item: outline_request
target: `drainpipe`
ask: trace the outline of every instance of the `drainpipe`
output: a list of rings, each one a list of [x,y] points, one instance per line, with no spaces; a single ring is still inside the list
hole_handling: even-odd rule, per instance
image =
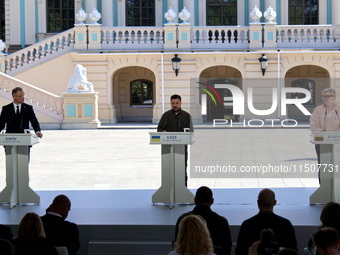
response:
[[[161,71],[162,87],[162,112],[163,114],[165,110],[164,99],[164,67],[163,63],[164,65],[163,58],[163,51],[161,54]]]

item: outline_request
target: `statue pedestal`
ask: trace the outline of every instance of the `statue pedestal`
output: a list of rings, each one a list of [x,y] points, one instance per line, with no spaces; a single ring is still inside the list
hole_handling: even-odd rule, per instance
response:
[[[100,124],[98,117],[98,92],[81,92],[77,93],[63,93],[64,105],[64,120],[62,124],[62,129],[96,129]]]

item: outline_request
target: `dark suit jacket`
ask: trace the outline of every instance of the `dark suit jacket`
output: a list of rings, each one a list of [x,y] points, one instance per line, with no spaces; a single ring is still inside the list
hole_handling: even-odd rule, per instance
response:
[[[258,214],[246,220],[242,223],[238,237],[236,250],[235,251],[236,255],[248,255],[248,250],[251,245],[255,242],[260,240],[261,231],[264,229],[271,228],[274,233],[274,241],[278,243],[280,247],[289,248],[297,250],[297,243],[294,228],[289,220],[277,215],[272,212],[259,212]]]
[[[29,122],[30,122],[35,132],[41,131],[40,130],[40,126],[38,121],[33,110],[33,107],[27,104],[23,103],[22,102],[21,111],[19,115],[15,114],[13,103],[10,103],[10,104],[3,106],[0,118],[0,131],[4,129],[6,124],[7,124],[6,133],[24,133],[24,129],[29,129]]]
[[[41,217],[44,227],[45,233],[47,238],[51,240],[55,246],[66,246],[68,250],[68,255],[75,255],[80,248],[79,235],[79,231],[77,225],[68,221],[66,221],[60,217],[51,214],[47,214]]]

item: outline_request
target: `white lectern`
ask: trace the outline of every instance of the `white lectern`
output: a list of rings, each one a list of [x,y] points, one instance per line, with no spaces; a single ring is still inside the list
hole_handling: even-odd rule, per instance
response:
[[[176,203],[194,203],[194,196],[190,190],[189,191],[185,185],[185,145],[192,144],[193,142],[193,134],[190,132],[150,132],[150,144],[162,144],[162,168],[161,187],[152,195],[152,203],[161,203],[170,204],[170,209]]]
[[[10,134],[0,134],[0,145],[5,145],[6,161],[6,186],[0,194],[0,203],[8,203],[12,209],[15,205],[29,203],[40,204],[40,198],[29,186],[29,174],[28,170],[29,158],[29,147],[39,142],[39,138],[35,135],[29,134]]]
[[[320,163],[321,165],[319,169],[320,173],[320,186],[310,197],[310,204],[325,203],[333,201],[334,202],[340,202],[340,137],[340,132],[313,132],[311,135],[311,142],[315,144],[320,144]]]

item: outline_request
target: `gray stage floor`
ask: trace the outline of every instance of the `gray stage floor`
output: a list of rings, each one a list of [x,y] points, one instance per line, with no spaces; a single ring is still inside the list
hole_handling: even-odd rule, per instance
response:
[[[7,205],[0,206],[0,213],[1,223],[12,226],[14,234],[23,215],[28,212],[35,212],[40,215],[44,214],[45,210],[57,194],[64,193],[72,199],[72,208],[69,214],[68,220],[75,222],[79,225],[82,246],[80,254],[88,254],[88,243],[95,240],[105,240],[130,242],[129,240],[159,240],[170,243],[173,237],[174,226],[178,217],[183,213],[192,209],[193,205],[178,205],[171,209],[165,205],[152,205],[151,197],[155,190],[103,190],[37,191],[41,198],[41,204],[37,206],[30,205],[15,207],[11,210]],[[299,242],[299,250],[304,247],[309,235],[315,231],[320,223],[319,218],[322,206],[310,206],[308,197],[316,188],[274,188],[277,198],[276,213],[290,219],[296,230]],[[211,209],[227,218],[231,227],[233,242],[236,242],[239,226],[246,219],[258,212],[256,202],[258,193],[261,189],[256,189],[214,189],[215,203]]]

